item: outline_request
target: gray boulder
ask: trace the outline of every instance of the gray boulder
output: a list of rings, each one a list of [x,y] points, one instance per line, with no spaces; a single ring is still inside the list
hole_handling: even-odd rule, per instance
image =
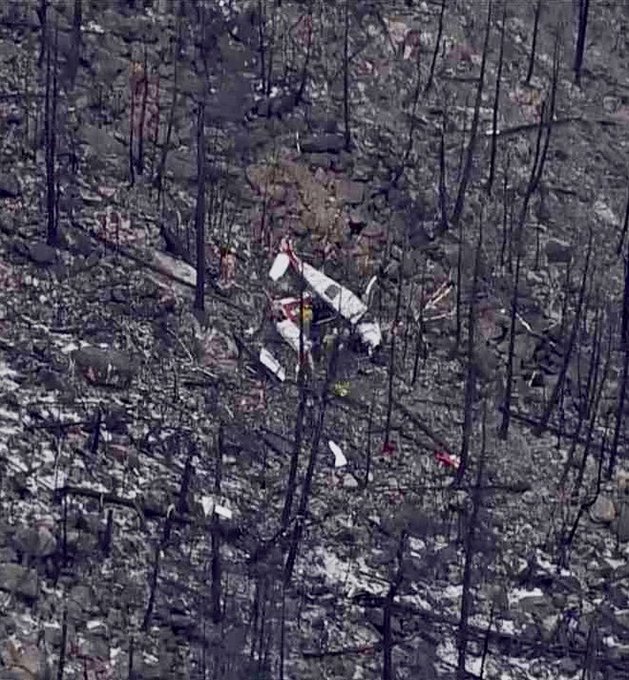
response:
[[[73,352],[72,357],[75,365],[87,380],[94,385],[114,387],[128,387],[136,374],[136,368],[130,356],[126,353],[116,349],[92,347],[85,347]]]
[[[13,563],[0,564],[0,590],[16,594],[30,600],[36,599],[39,593],[39,587],[37,573],[35,569],[29,569]]]

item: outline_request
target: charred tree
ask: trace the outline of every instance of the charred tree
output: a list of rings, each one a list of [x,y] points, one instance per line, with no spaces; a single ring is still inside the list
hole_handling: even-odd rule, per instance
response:
[[[261,89],[264,94],[267,90],[266,79],[267,72],[266,65],[266,38],[265,34],[266,30],[266,0],[258,0],[257,7],[258,38],[259,40],[260,66],[260,75]]]
[[[464,548],[465,560],[464,564],[460,616],[457,637],[457,680],[463,680],[467,679],[466,664],[469,620],[472,604],[472,589],[473,563],[475,551],[475,543],[479,512],[481,508],[483,479],[486,454],[486,421],[487,409],[486,402],[483,402],[483,414],[481,426],[481,448],[475,485],[472,497],[472,509],[465,538]]]
[[[518,235],[518,242],[516,245],[516,260],[510,311],[510,319],[509,342],[507,358],[505,388],[505,392],[502,415],[502,420],[498,435],[503,440],[507,439],[510,422],[513,385],[513,378],[515,351],[515,343],[520,277],[523,244],[519,241],[522,237],[521,231]]]
[[[421,50],[417,50],[417,57],[415,86],[413,91],[407,144],[397,169],[391,182],[391,187],[397,187],[398,182],[403,174],[412,151],[415,133],[417,125],[417,116],[416,116],[421,90]]]
[[[540,436],[546,428],[563,389],[565,380],[575,346],[582,315],[583,306],[586,294],[593,240],[593,231],[590,229],[587,249],[574,320],[561,367],[551,395],[537,426],[535,429],[535,435]]]
[[[44,59],[46,58],[48,37],[48,10],[49,0],[39,0],[39,4],[36,11],[40,24],[40,48],[38,60],[38,68],[42,67],[44,63]]]
[[[308,23],[308,31],[306,45],[306,51],[301,71],[301,76],[299,86],[295,95],[295,107],[299,106],[304,97],[309,75],[309,68],[312,52],[313,32],[312,9],[312,2],[309,2],[308,7],[307,19]]]
[[[396,558],[397,566],[383,603],[383,645],[382,643],[383,655],[382,680],[394,680],[395,676],[393,665],[392,655],[394,643],[392,629],[392,617],[394,601],[403,579],[404,562],[403,561],[405,545],[407,536],[406,531],[402,530],[396,554]]]
[[[219,521],[218,515],[214,512],[212,517],[211,546],[211,585],[210,589],[211,611],[212,620],[216,625],[221,621],[223,612],[221,607],[222,589],[222,575],[221,542],[218,523]],[[223,426],[221,422],[216,443],[216,465],[214,481],[214,488],[215,500],[219,498],[221,494],[222,475],[223,463]]]
[[[158,205],[161,199],[163,187],[163,181],[167,158],[170,147],[178,99],[179,63],[179,54],[181,49],[182,31],[182,10],[180,9],[177,20],[177,33],[174,48],[174,68],[172,94],[169,114],[166,131],[165,138],[162,144],[161,155],[154,182],[154,186],[157,188],[158,196]]]
[[[446,128],[445,111],[444,113],[444,120],[440,136],[439,157],[439,212],[440,222],[439,226],[441,234],[447,232],[448,228],[447,204],[448,200],[447,195],[447,172],[445,156],[445,136]]]
[[[527,85],[530,84],[534,69],[535,63],[537,43],[539,23],[541,13],[542,3],[541,5],[542,0],[537,0],[535,8],[533,27],[533,33],[532,37],[531,50],[529,58],[529,63],[525,81]]]
[[[300,544],[307,512],[318,454],[323,431],[326,412],[330,397],[330,389],[335,377],[339,348],[339,340],[337,336],[328,365],[324,382],[319,399],[319,410],[312,437],[309,460],[302,487],[301,494],[290,545],[285,564],[284,575],[284,583],[286,587],[290,583]]]
[[[479,78],[476,94],[473,117],[471,126],[470,137],[466,151],[466,156],[456,200],[451,220],[451,224],[454,226],[458,225],[463,213],[467,189],[471,176],[473,162],[477,141],[479,119],[483,93],[491,23],[492,7],[492,0],[489,0],[485,27],[485,31]]]
[[[70,90],[74,88],[80,59],[81,44],[82,6],[82,0],[74,0],[74,4],[72,24],[72,41],[70,54],[68,58],[68,73]]]
[[[68,612],[67,605],[64,604],[62,619],[61,633],[60,652],[59,662],[58,663],[56,680],[63,680],[65,670],[68,629]]]
[[[503,7],[502,19],[500,35],[500,41],[498,65],[496,80],[492,121],[492,132],[490,156],[490,164],[489,175],[487,183],[487,194],[491,196],[494,179],[497,149],[498,125],[498,118],[502,72],[503,67],[504,45],[506,18],[507,0],[505,0]]]
[[[351,149],[352,143],[350,113],[349,88],[349,66],[350,62],[349,51],[349,37],[350,19],[349,8],[350,0],[345,0],[344,7],[344,22],[343,45],[343,96],[344,118],[344,129],[345,149],[348,153]]]
[[[464,399],[464,415],[462,429],[462,441],[460,453],[460,464],[455,477],[455,485],[460,485],[467,468],[472,430],[474,401],[476,396],[477,378],[477,373],[475,353],[477,309],[476,300],[480,270],[480,266],[483,238],[482,214],[479,229],[479,233],[475,256],[469,306],[468,307],[468,327],[466,357],[467,366]]]
[[[441,44],[441,42],[443,31],[444,20],[446,5],[446,0],[442,0],[440,11],[437,35],[432,57],[428,79],[424,91],[426,93],[431,89],[433,81],[437,58]]]
[[[384,432],[384,436],[383,447],[389,443],[394,395],[393,395],[395,375],[396,339],[399,331],[402,294],[404,278],[405,262],[405,258],[408,247],[408,233],[405,238],[405,246],[402,251],[402,256],[399,271],[399,276],[398,287],[395,306],[395,311],[391,335],[391,339],[388,371],[387,404]]]
[[[626,203],[622,229],[621,233],[621,237],[617,246],[616,250],[616,254],[620,257],[629,226],[629,189]]]
[[[206,187],[205,128],[205,96],[204,94],[198,106],[197,125],[197,191],[195,217],[196,251],[196,280],[194,308],[200,312],[205,310],[205,271],[206,267],[205,248],[205,217],[206,211],[205,207]]]
[[[138,128],[138,141],[137,170],[139,175],[142,175],[144,170],[144,149],[145,127],[148,98],[149,85],[148,66],[148,49],[145,42],[143,53],[143,69],[142,78],[140,82],[142,86],[142,99],[139,123]]]
[[[619,390],[615,416],[615,421],[614,432],[610,449],[610,453],[607,470],[607,477],[611,479],[615,469],[621,432],[623,428],[624,413],[627,395],[627,383],[629,379],[629,325],[627,321],[629,318],[629,241],[627,244],[627,253],[625,259],[625,289],[623,299],[623,309],[621,326],[620,331],[620,345],[623,351],[623,360],[621,378],[618,389]]]
[[[54,54],[49,39],[46,39],[46,68],[45,91],[45,148],[46,170],[46,197],[47,219],[47,241],[49,245],[56,245],[57,241],[56,198],[56,152],[58,85],[57,72],[58,68],[57,49],[57,29],[55,29]]]
[[[289,526],[296,486],[297,475],[304,433],[304,424],[308,395],[306,370],[303,364],[299,366],[298,381],[299,400],[296,417],[292,451],[284,505],[281,520],[281,527],[284,532]],[[299,316],[299,326],[300,330],[299,341],[299,360],[301,363],[305,353],[304,338],[304,286],[303,279],[301,279]]]
[[[589,7],[589,0],[579,0],[579,9],[578,24],[577,41],[575,50],[574,67],[575,84],[580,85],[583,62],[586,44],[586,37],[588,21]]]

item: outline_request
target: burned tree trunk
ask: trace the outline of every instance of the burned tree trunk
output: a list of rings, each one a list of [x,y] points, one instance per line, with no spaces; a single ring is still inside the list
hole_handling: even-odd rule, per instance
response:
[[[81,46],[82,5],[82,0],[74,0],[74,6],[72,28],[72,37],[71,52],[69,56],[68,67],[68,71],[70,87],[72,89],[75,83],[79,63]]]
[[[464,207],[467,189],[471,176],[474,155],[477,142],[477,137],[481,103],[484,85],[489,39],[491,25],[492,5],[492,0],[489,0],[487,14],[481,64],[480,69],[479,80],[475,100],[474,111],[469,140],[466,152],[465,162],[454,208],[451,220],[451,224],[456,226],[461,218]]]
[[[163,186],[163,179],[167,160],[168,152],[170,147],[178,97],[179,59],[179,53],[181,48],[182,30],[181,10],[178,15],[177,24],[177,35],[174,48],[174,68],[172,96],[170,109],[165,138],[162,145],[161,155],[154,182],[158,193],[158,205],[161,198]]]
[[[47,233],[47,241],[49,245],[57,245],[56,194],[56,137],[58,93],[57,64],[57,28],[55,30],[54,56],[51,52],[50,40],[46,39],[46,70],[45,93],[45,136],[46,180]],[[54,65],[51,63],[54,57]]]
[[[481,449],[475,486],[472,498],[472,510],[466,535],[464,548],[465,558],[463,577],[460,615],[457,638],[458,657],[457,662],[457,680],[463,680],[467,679],[466,665],[469,617],[472,604],[472,589],[473,564],[478,516],[480,510],[482,497],[482,489],[486,451],[486,403],[483,403],[483,411],[481,441]]]
[[[304,355],[304,286],[302,278],[300,293],[299,326],[300,330],[299,343],[299,359],[300,363],[298,377],[299,402],[296,416],[293,445],[287,483],[285,500],[281,520],[281,527],[284,532],[288,527],[290,520],[296,486],[297,474],[303,439],[304,423],[308,392],[307,387],[305,366],[300,364]]]
[[[395,375],[395,363],[396,341],[400,319],[400,312],[404,279],[405,261],[406,252],[408,248],[408,234],[405,239],[405,246],[402,251],[402,255],[399,272],[399,278],[394,317],[391,335],[391,340],[388,371],[387,402],[386,418],[385,421],[383,446],[386,446],[389,442],[393,404],[393,395]]]
[[[503,406],[502,420],[499,432],[499,436],[502,440],[507,439],[510,422],[512,394],[513,388],[513,375],[515,348],[515,341],[517,317],[520,276],[522,255],[522,243],[519,242],[522,236],[520,231],[517,245],[516,262],[511,303],[510,318],[509,344],[508,348],[504,399]]]
[[[382,642],[383,656],[382,680],[394,680],[395,676],[393,668],[392,655],[394,643],[393,644],[392,624],[392,612],[395,598],[402,582],[404,565],[403,561],[406,538],[406,532],[402,531],[400,537],[398,547],[396,554],[397,567],[384,600],[383,607],[383,644]]]
[[[629,318],[629,241],[627,247],[627,254],[625,258],[625,287],[623,299],[623,304],[622,321],[620,331],[620,345],[623,350],[623,360],[621,378],[618,389],[619,391],[615,417],[614,433],[610,449],[610,455],[607,470],[607,476],[610,480],[613,475],[616,464],[619,442],[623,424],[625,407],[627,394],[627,382],[629,379],[629,324],[627,321]]]
[[[439,18],[438,28],[436,40],[431,62],[429,76],[424,91],[427,93],[430,89],[433,82],[436,63],[441,44],[441,40],[443,32],[444,18],[446,6],[446,0],[442,0]]]
[[[41,68],[44,62],[48,48],[47,44],[48,40],[48,8],[49,0],[39,0],[39,4],[36,11],[40,24],[40,50],[38,60],[38,67]]]
[[[219,519],[215,511],[212,518],[211,547],[211,582],[210,593],[212,621],[217,624],[221,621],[222,617],[221,599],[222,593],[222,575],[221,542],[218,526]],[[216,446],[216,465],[214,487],[215,501],[220,497],[221,491],[223,460],[223,425],[221,424],[218,431]]]
[[[538,424],[535,430],[535,435],[540,436],[546,428],[562,391],[570,362],[575,346],[583,308],[586,293],[593,239],[593,233],[590,228],[586,257],[580,287],[575,316],[562,365],[551,395]]]
[[[348,153],[351,149],[352,140],[351,135],[350,108],[349,95],[349,4],[349,0],[345,0],[344,9],[344,25],[343,48],[343,91],[344,113],[344,129],[345,149]]]
[[[455,480],[455,484],[460,484],[465,473],[468,461],[473,419],[473,410],[476,393],[477,374],[475,353],[476,331],[476,297],[478,289],[483,232],[482,215],[479,230],[479,234],[475,257],[472,285],[468,310],[468,331],[466,357],[467,369],[464,402],[464,416],[462,430],[462,441],[460,455],[460,463]]]
[[[579,0],[578,32],[575,53],[574,65],[575,83],[580,86],[581,75],[586,43],[586,36],[588,20],[589,4],[589,0]]]
[[[528,86],[533,75],[535,62],[538,32],[539,22],[541,11],[541,0],[537,0],[534,17],[533,32],[527,75],[525,81]]]
[[[339,342],[338,337],[333,348],[319,402],[319,413],[312,437],[309,461],[304,479],[294,528],[284,570],[284,583],[286,587],[290,583],[302,536],[306,517],[320,444],[323,433],[324,421],[330,397],[330,388],[335,377],[339,348]]]
[[[206,189],[205,185],[206,179],[205,138],[205,96],[203,96],[199,104],[197,122],[197,191],[195,221],[196,247],[196,280],[194,308],[203,313],[205,306],[205,270],[206,266],[205,255],[205,197]]]
[[[137,166],[138,174],[142,176],[144,169],[144,147],[145,127],[149,85],[148,66],[148,52],[147,45],[144,43],[143,64],[143,76],[140,82],[143,86],[142,93],[142,100],[139,123],[138,130],[138,145]]]
[[[498,66],[496,78],[492,123],[492,132],[489,175],[487,185],[487,194],[491,195],[494,179],[497,147],[498,118],[500,95],[500,88],[502,75],[504,51],[504,44],[507,2],[505,1],[503,7]]]

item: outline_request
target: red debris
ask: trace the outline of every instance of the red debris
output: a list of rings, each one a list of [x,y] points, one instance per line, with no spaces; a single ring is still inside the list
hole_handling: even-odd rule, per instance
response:
[[[440,463],[445,467],[449,467],[455,470],[459,468],[460,464],[460,458],[456,456],[443,451],[436,451],[434,455],[436,461]]]
[[[382,447],[382,454],[385,455],[389,455],[391,456],[395,454],[396,450],[396,446],[394,442],[390,441],[385,441]]]

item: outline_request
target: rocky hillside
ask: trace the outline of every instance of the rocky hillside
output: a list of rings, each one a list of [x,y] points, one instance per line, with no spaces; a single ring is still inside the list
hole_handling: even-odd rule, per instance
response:
[[[512,2],[283,0],[5,0],[0,15],[0,678],[398,679],[407,678],[629,678],[629,465],[625,461],[628,291],[629,14],[622,2]],[[280,338],[270,317],[270,300],[301,293],[300,278],[290,274],[273,283],[267,273],[285,235],[304,259],[361,295],[371,278],[370,315],[380,323],[384,343],[371,357],[338,317],[313,325],[314,367],[299,373],[295,354]],[[264,347],[287,369],[282,382],[257,360]],[[194,287],[204,258],[203,310]]]

